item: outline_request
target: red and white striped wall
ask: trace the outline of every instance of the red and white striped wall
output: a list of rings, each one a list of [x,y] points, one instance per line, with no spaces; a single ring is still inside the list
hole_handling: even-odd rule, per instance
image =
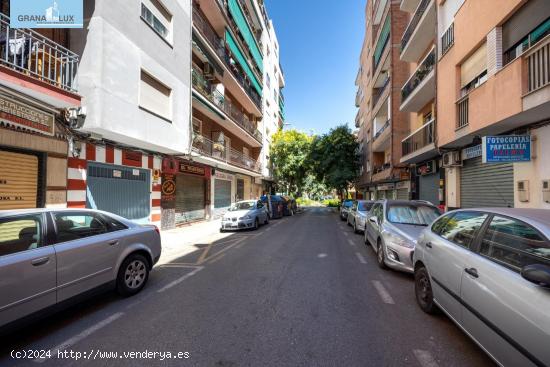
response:
[[[162,159],[160,156],[149,155],[141,152],[130,151],[134,157],[141,156],[141,161],[133,159],[125,159],[125,150],[109,146],[102,146],[89,143],[82,143],[82,148],[78,157],[74,158],[72,157],[68,158],[67,197],[67,206],[70,208],[84,208],[86,204],[86,194],[87,162],[89,161],[133,167],[145,168],[150,170],[161,169]],[[151,202],[151,210],[150,221],[154,224],[160,227],[161,215],[161,185],[154,182],[153,177],[153,173],[151,172],[152,185]]]

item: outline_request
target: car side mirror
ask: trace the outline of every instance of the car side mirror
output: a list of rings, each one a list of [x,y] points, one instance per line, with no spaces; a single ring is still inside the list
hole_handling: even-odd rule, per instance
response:
[[[370,218],[369,216],[369,221],[375,224],[378,224],[378,218],[375,216],[371,216]]]
[[[550,288],[550,266],[545,265],[541,264],[534,264],[523,267],[521,271],[521,276],[525,279],[542,287]]]

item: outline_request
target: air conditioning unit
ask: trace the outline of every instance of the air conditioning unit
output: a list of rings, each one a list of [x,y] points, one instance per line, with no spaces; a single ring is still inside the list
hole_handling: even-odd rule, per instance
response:
[[[213,80],[214,78],[214,69],[211,64],[207,63],[205,64],[204,65],[204,71],[205,79],[209,80]]]
[[[448,152],[443,154],[442,161],[442,167],[448,168],[449,167],[453,167],[462,166],[462,163],[459,151],[451,151],[453,152]]]

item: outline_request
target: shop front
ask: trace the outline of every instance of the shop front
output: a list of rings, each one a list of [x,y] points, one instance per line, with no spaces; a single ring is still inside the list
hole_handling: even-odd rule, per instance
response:
[[[175,179],[176,194],[175,203],[175,222],[176,226],[186,223],[206,219],[207,214],[206,210],[207,206],[208,192],[208,174],[209,168],[205,166],[193,165],[183,162],[179,162],[179,171]]]
[[[416,184],[416,195],[419,200],[429,201],[435,205],[439,205],[440,200],[439,197],[440,175],[438,168],[437,162],[435,159],[416,165],[416,175],[417,179]]]
[[[0,210],[45,207],[65,207],[67,202],[67,155],[68,145],[65,138],[56,127],[55,116],[56,110],[44,105],[32,103],[27,99],[17,94],[11,94],[1,91],[0,96]]]
[[[216,169],[214,174],[212,175],[213,183],[213,205],[212,212],[214,218],[219,218],[228,210],[237,194],[234,194],[235,190],[234,185],[235,181],[235,175]],[[244,191],[244,183],[243,181],[242,186]]]

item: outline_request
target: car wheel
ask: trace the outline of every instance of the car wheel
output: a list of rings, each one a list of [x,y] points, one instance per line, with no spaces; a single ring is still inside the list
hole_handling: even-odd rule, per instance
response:
[[[226,231],[222,228],[220,228],[219,232],[222,233],[224,233]]]
[[[420,308],[425,312],[429,314],[433,314],[437,313],[438,309],[433,299],[433,294],[430,280],[429,275],[425,267],[423,266],[417,269],[416,269],[414,274],[415,280],[415,293],[417,302]]]
[[[257,230],[259,227],[259,220],[257,217],[255,220],[254,226],[254,230]]]
[[[269,224],[269,217],[267,214],[264,222],[265,225]]]
[[[379,239],[377,243],[377,260],[379,267],[383,269],[387,269],[387,265],[385,263],[385,256],[382,243],[380,239]]]
[[[126,297],[131,296],[142,290],[148,280],[149,270],[149,265],[147,260],[142,254],[131,254],[123,261],[119,270],[117,278],[117,289],[118,293]]]
[[[342,221],[346,220],[346,218],[344,218],[344,217],[341,213],[340,218]]]

